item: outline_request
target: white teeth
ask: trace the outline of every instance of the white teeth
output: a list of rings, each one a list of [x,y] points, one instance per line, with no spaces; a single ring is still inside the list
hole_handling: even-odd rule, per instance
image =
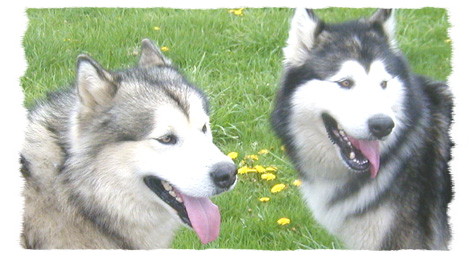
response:
[[[350,152],[349,157],[351,159],[355,159],[356,156],[354,152]]]
[[[171,190],[172,191],[167,192],[173,197],[176,198],[177,196],[175,192]]]
[[[172,186],[173,185],[171,185],[167,182],[165,181],[163,181],[161,182],[164,188],[168,193],[170,195],[175,198],[178,202],[182,203],[183,202],[182,198],[177,195]]]
[[[162,184],[165,190],[167,191],[171,191],[172,190],[172,186],[168,183],[164,181],[162,181]]]

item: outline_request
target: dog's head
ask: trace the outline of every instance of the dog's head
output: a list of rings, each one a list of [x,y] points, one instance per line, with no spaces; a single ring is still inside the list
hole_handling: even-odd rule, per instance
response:
[[[205,95],[182,76],[162,54],[150,40],[143,40],[142,45],[142,53],[137,67],[115,72],[105,70],[95,61],[87,56],[79,56],[76,85],[79,104],[72,137],[76,143],[72,151],[83,151],[94,155],[97,162],[97,169],[105,179],[112,191],[121,191],[140,200],[133,201],[154,205],[163,205],[173,214],[195,230],[204,243],[214,240],[219,232],[220,215],[217,207],[208,198],[231,189],[236,185],[236,165],[213,144],[210,126],[208,102]],[[123,189],[134,187],[138,189]]]
[[[292,122],[286,130],[294,133],[300,140],[300,145],[312,143],[326,157],[331,155],[340,157],[342,161],[330,166],[337,167],[341,164],[356,172],[370,172],[372,177],[376,176],[380,166],[381,149],[387,147],[393,140],[398,130],[403,124],[403,106],[406,94],[407,69],[404,59],[397,49],[394,37],[394,16],[392,10],[378,10],[370,18],[334,24],[328,24],[316,17],[312,10],[297,9],[292,20],[287,45],[284,49],[284,59],[285,72],[282,92],[288,100],[284,105],[293,106]],[[340,158],[331,158],[319,158],[322,163]]]

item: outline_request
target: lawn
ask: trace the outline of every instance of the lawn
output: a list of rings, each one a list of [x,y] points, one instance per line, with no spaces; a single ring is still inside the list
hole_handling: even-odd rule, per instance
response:
[[[111,8],[72,8],[68,9],[27,9],[29,25],[24,38],[24,47],[29,67],[21,80],[25,95],[25,106],[30,107],[36,99],[44,97],[47,92],[69,85],[74,79],[76,58],[79,53],[86,53],[97,59],[105,68],[114,69],[131,66],[136,63],[141,40],[148,37],[164,47],[163,51],[186,76],[208,94],[211,104],[212,130],[216,144],[226,153],[237,152],[236,162],[241,167],[257,168],[261,171],[271,166],[276,179],[267,180],[260,178],[263,173],[248,171],[239,175],[239,182],[233,191],[214,198],[214,202],[220,207],[222,218],[221,234],[219,239],[205,246],[201,244],[193,232],[185,228],[180,229],[172,248],[189,249],[222,248],[231,249],[292,250],[296,249],[343,248],[341,244],[313,221],[298,192],[298,186],[294,185],[297,175],[287,158],[279,141],[272,132],[269,125],[269,115],[281,72],[282,51],[286,38],[292,10],[284,8],[275,8],[232,10],[227,9],[201,10]],[[398,42],[411,64],[413,70],[437,79],[446,80],[451,70],[451,43],[447,33],[449,26],[447,12],[442,9],[427,8],[418,10],[398,10]],[[331,23],[370,14],[374,9],[349,9],[331,8],[317,11],[320,16]],[[270,189],[277,184],[285,184],[285,189],[273,194]],[[281,218],[288,218],[290,223],[282,225],[277,222]]]

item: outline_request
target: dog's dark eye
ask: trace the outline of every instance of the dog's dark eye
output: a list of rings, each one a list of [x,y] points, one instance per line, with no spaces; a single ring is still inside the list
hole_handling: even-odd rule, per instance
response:
[[[202,132],[205,133],[207,132],[207,126],[205,123],[204,126],[202,128]]]
[[[344,80],[337,81],[337,83],[340,87],[348,89],[352,88],[354,84],[354,81],[350,79],[342,79]]]
[[[169,135],[166,135],[156,139],[159,142],[163,144],[169,145],[173,145],[177,143],[177,138],[176,136],[172,134],[167,134]]]
[[[384,89],[386,89],[387,85],[388,82],[386,81],[382,81],[380,84],[380,86]]]

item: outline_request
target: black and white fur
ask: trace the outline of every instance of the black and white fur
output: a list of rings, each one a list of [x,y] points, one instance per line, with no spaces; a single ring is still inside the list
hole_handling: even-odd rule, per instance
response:
[[[448,205],[452,198],[452,185],[448,162],[451,158],[451,140],[449,134],[452,117],[452,97],[447,85],[412,73],[395,40],[395,18],[392,10],[378,10],[371,17],[337,24],[328,24],[318,18],[311,10],[297,9],[291,23],[287,45],[284,49],[284,73],[272,116],[273,128],[281,139],[303,182],[301,189],[303,196],[315,219],[331,233],[336,236],[350,249],[448,249],[451,234],[447,215]],[[353,146],[356,141],[362,142],[373,154],[358,150]]]
[[[236,182],[236,165],[213,144],[209,121],[209,109],[207,99],[203,92],[187,81],[150,40],[146,39],[142,43],[142,52],[137,66],[117,71],[109,71],[103,68],[93,59],[84,55],[78,56],[76,81],[72,87],[51,94],[30,110],[24,148],[21,153],[22,173],[25,180],[24,196],[25,200],[22,246],[29,249],[148,249],[169,247],[179,225],[185,224],[196,231],[204,244],[218,237],[220,225],[220,215],[216,206],[208,198],[233,188]]]

